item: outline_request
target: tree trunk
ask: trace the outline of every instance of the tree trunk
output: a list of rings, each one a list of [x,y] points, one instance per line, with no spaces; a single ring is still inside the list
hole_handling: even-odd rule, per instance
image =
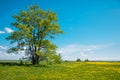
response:
[[[32,58],[32,64],[34,65],[39,64],[39,57],[37,55],[33,55]]]

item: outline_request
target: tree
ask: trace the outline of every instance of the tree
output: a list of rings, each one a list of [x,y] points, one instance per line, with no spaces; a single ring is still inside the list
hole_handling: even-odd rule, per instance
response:
[[[10,40],[11,40],[11,44],[13,43],[17,43],[17,46],[13,47],[8,50],[8,53],[17,53],[22,50],[24,50],[26,54],[27,55],[29,56],[32,63],[33,64],[39,64],[37,63],[47,56],[44,54],[51,54],[56,53],[56,50],[57,46],[55,44],[51,43],[51,41],[50,40],[55,38],[57,34],[62,34],[63,32],[60,28],[60,26],[58,24],[58,20],[55,12],[51,12],[50,10],[45,11],[41,10],[39,6],[37,5],[33,5],[35,6],[30,6],[26,11],[22,10],[18,15],[15,15],[12,17],[16,19],[16,21],[12,23],[13,27],[14,25],[16,29],[16,31],[12,32],[10,36],[5,39]],[[24,48],[25,46],[25,50]]]
[[[86,59],[85,58],[85,62],[88,62],[90,60]]]
[[[47,62],[50,64],[54,64],[55,63],[60,64],[62,60],[61,57],[60,53],[59,55],[55,54],[51,54],[53,55],[49,55],[47,58]]]
[[[79,59],[76,59],[76,62],[81,62],[81,59],[77,58]]]

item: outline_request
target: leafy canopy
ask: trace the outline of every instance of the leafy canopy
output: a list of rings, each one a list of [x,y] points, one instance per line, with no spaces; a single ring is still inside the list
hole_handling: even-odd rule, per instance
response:
[[[55,36],[64,32],[61,30],[59,25],[58,24],[58,20],[55,12],[53,12],[49,10],[45,11],[41,10],[39,6],[37,5],[33,5],[35,6],[30,6],[26,11],[22,10],[18,15],[14,15],[13,17],[16,21],[12,23],[12,26],[15,26],[16,30],[17,31],[12,32],[10,36],[6,38],[8,39],[6,40],[11,40],[11,44],[13,43],[17,43],[17,46],[13,47],[8,50],[9,53],[16,52],[18,52],[20,50],[26,50],[26,53],[33,57],[36,56],[35,59],[36,57],[40,58],[40,57],[43,53],[45,54],[50,53],[48,54],[52,53],[56,53],[56,50],[57,46],[55,44],[51,43],[50,39],[55,39],[53,38],[57,37]],[[26,49],[23,48],[26,47]]]

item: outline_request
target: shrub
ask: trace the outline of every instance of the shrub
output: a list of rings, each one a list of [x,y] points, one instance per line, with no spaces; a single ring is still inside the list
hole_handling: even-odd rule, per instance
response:
[[[85,62],[88,62],[90,60],[86,59],[85,58]]]
[[[23,61],[20,57],[19,62],[20,60],[20,65],[23,65]]]
[[[46,60],[49,65],[56,64],[60,64],[62,60],[61,57],[61,55],[59,54],[51,54],[50,56],[49,54]]]
[[[82,60],[78,58],[76,61],[76,62],[80,62]]]
[[[63,61],[66,62],[68,62],[68,60]]]

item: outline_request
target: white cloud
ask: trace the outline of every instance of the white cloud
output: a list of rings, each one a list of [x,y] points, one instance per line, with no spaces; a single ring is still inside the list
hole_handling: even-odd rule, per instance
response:
[[[5,46],[0,46],[0,50],[5,50],[9,48]]]
[[[75,44],[66,46],[63,47],[58,49],[58,53],[70,53],[68,54],[73,53],[77,53],[82,51],[83,52],[87,51],[90,52],[90,51],[98,49],[97,48],[97,46],[93,45],[73,45]]]
[[[5,46],[0,46],[0,60],[7,60],[5,59],[10,60],[17,60],[23,57],[24,55],[26,58],[25,54],[25,53],[26,52],[22,51],[17,54],[11,53],[7,53],[7,51],[9,47]]]
[[[10,28],[6,27],[5,26],[4,31],[0,31],[0,34],[2,34],[14,32],[15,31]]]
[[[57,52],[57,53],[61,53],[63,60],[67,60],[65,59],[72,60],[76,60],[77,58],[81,58],[85,59],[89,57],[88,56],[95,53],[95,51],[106,47],[105,45],[81,45],[71,44],[73,45],[68,45],[58,49]]]
[[[87,57],[88,55],[83,52],[80,52],[80,55],[83,57]]]
[[[109,47],[110,46],[112,45],[79,45],[74,44],[70,45],[64,46],[60,48],[58,48],[57,53],[61,53],[62,59],[65,60],[77,60],[75,59],[79,58],[83,60],[88,58],[89,60],[89,58],[92,59],[94,58],[95,60],[97,53],[99,55],[100,54],[101,55],[101,52],[100,51]],[[13,53],[9,54],[6,52],[9,47],[5,46],[0,46],[0,59],[13,59],[13,60],[21,58],[22,56],[26,57],[25,52],[23,51],[21,51],[17,54],[11,54]],[[99,58],[100,56],[96,57]]]
[[[4,31],[0,31],[0,34],[4,34],[6,32]]]
[[[7,33],[10,33],[15,31],[10,28],[6,27],[5,30]]]

